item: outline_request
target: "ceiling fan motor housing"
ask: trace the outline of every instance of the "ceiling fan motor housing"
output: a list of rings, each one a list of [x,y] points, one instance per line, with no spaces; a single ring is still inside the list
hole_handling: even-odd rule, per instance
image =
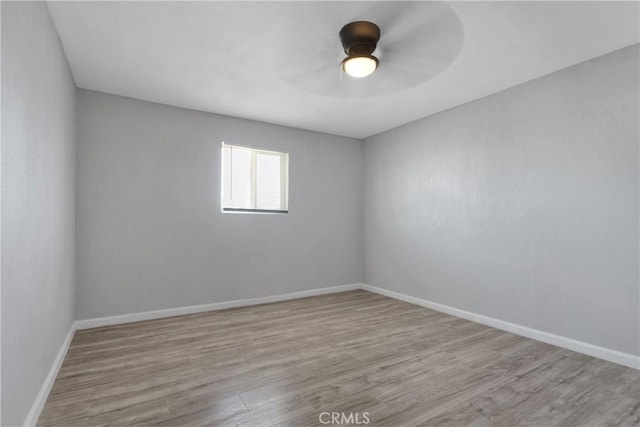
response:
[[[339,36],[345,52],[349,56],[361,56],[371,55],[375,50],[380,37],[380,28],[374,23],[366,21],[355,21],[344,26],[340,31]]]

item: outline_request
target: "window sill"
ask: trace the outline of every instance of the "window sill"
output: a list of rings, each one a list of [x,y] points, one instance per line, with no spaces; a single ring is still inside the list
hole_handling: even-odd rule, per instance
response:
[[[287,214],[289,210],[278,210],[256,209],[250,209],[230,208],[225,208],[221,211],[224,213],[237,213],[270,214]]]

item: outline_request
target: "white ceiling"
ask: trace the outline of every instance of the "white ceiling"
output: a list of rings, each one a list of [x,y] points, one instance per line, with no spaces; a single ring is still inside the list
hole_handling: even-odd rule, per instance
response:
[[[635,2],[259,2],[49,2],[49,7],[78,87],[166,104],[358,138],[366,137],[635,43],[639,42],[639,4]],[[357,80],[340,76],[339,64],[344,56],[337,34],[342,26],[354,20],[372,20],[380,25],[382,34],[377,53],[380,58],[380,69],[368,79]]]

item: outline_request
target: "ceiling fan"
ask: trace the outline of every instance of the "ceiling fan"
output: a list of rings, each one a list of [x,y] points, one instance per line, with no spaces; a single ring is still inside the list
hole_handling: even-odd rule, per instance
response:
[[[344,26],[339,33],[340,40],[345,52],[348,56],[342,62],[341,66],[345,72],[353,77],[360,78],[365,77],[373,73],[377,68],[379,63],[378,58],[372,55],[375,50],[380,37],[380,28],[374,23],[367,21],[355,21]]]
[[[314,95],[336,98],[356,98],[369,97],[410,88],[422,84],[448,67],[455,59],[461,48],[464,37],[462,25],[456,13],[444,2],[437,1],[421,2],[329,2],[324,4],[321,10],[315,8],[313,16],[301,16],[306,24],[305,33],[300,37],[287,39],[288,52],[296,52],[295,62],[281,67],[291,71],[284,75],[288,83]],[[347,78],[341,78],[341,72],[347,74]],[[284,60],[291,61],[290,55]]]

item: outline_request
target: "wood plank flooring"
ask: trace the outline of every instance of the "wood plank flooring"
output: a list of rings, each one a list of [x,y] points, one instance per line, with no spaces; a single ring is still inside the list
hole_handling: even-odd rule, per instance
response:
[[[318,418],[322,412],[340,412],[363,424],[365,411],[372,426],[638,426],[640,422],[640,372],[611,363],[364,291],[354,291],[291,301],[86,330],[77,332],[37,425],[44,426],[306,426],[323,425]],[[330,413],[321,420],[330,421]]]

